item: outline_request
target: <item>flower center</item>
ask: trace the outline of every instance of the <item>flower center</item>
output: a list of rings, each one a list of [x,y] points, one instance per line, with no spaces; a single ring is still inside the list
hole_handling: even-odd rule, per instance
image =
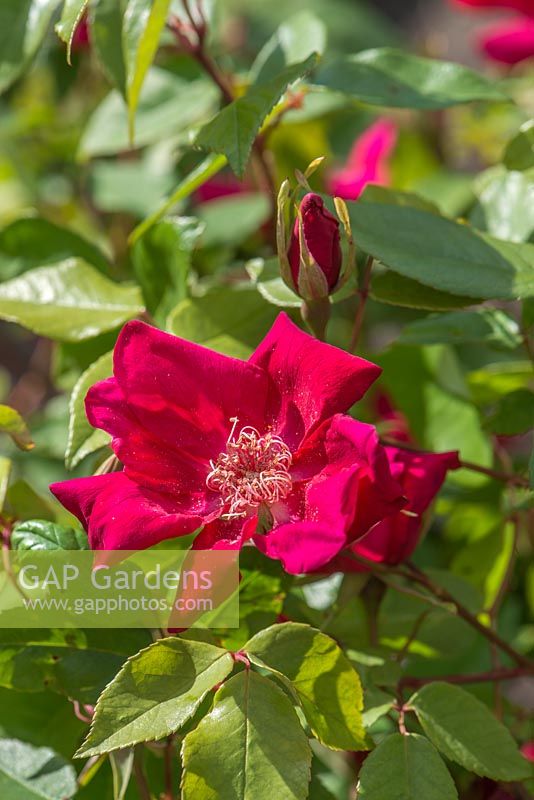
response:
[[[215,461],[210,461],[211,470],[206,480],[206,484],[209,489],[220,493],[225,509],[224,518],[230,518],[244,516],[252,509],[264,504],[269,506],[285,498],[291,490],[291,478],[289,474],[292,458],[290,450],[280,437],[269,433],[262,435],[252,426],[243,427],[236,438],[237,418],[232,418],[233,426],[227,443],[226,452],[222,452]]]

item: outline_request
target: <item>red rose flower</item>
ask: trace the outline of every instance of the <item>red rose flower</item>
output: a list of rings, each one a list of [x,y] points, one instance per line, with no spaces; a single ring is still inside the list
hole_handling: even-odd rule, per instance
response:
[[[114,352],[114,377],[92,386],[85,401],[90,423],[112,434],[112,446],[123,467],[121,472],[72,480],[52,485],[53,494],[85,525],[92,549],[143,549],[169,538],[188,534],[204,526],[195,543],[198,548],[238,548],[249,538],[270,557],[280,559],[288,573],[315,571],[384,518],[400,509],[405,502],[374,428],[343,415],[365,392],[381,372],[375,365],[307,336],[282,313],[248,362],[226,357],[137,321],[125,325]]]
[[[302,224],[302,230],[305,243],[311,257],[325,276],[329,290],[333,290],[338,282],[343,259],[340,241],[339,220],[325,208],[322,198],[318,194],[308,193],[302,200],[300,206],[300,216],[295,221],[291,237],[288,253],[288,258],[295,287],[299,286],[299,275],[301,267],[300,224]]]
[[[496,61],[510,65],[514,65],[534,57],[534,20],[518,17],[511,20],[496,24],[483,30],[479,37],[480,46],[487,56]]]
[[[349,155],[346,165],[342,169],[332,172],[328,182],[328,191],[331,195],[340,197],[347,200],[356,200],[368,184],[389,185],[390,177],[388,160],[395,146],[397,138],[397,128],[394,122],[386,118],[379,118],[356,140]]]
[[[424,531],[424,515],[439,491],[448,471],[461,467],[457,452],[434,453],[418,452],[393,446],[385,446],[386,453],[392,474],[399,483],[407,500],[406,508],[390,516],[379,523],[366,535],[351,547],[352,552],[374,562],[395,565],[409,558],[417,547]],[[407,421],[403,415],[393,407],[387,395],[381,394],[376,398],[376,406],[382,421],[387,423],[387,436],[397,441],[410,443],[411,439]],[[366,567],[348,556],[339,555],[330,566],[329,571],[365,571]]]
[[[498,9],[510,9],[518,11],[523,14],[530,16],[534,16],[534,0],[452,0],[453,3],[474,8],[483,10]]]

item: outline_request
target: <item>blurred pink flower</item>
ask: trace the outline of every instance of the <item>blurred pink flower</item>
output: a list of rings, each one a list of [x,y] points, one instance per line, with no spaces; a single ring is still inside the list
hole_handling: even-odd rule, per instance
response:
[[[508,65],[514,65],[534,57],[534,0],[450,0],[455,5],[467,6],[481,10],[502,9],[509,9],[519,12],[519,14],[505,18],[478,32],[478,43],[481,50],[489,59]]]
[[[479,41],[481,48],[489,58],[509,65],[513,65],[534,57],[534,20],[521,17],[517,17],[491,26],[482,31],[479,36]]]
[[[385,118],[378,118],[355,142],[344,167],[331,173],[327,183],[327,190],[329,194],[349,200],[357,199],[367,184],[372,183],[387,186],[390,182],[390,174],[388,161],[396,144],[397,136],[397,126],[392,120]]]
[[[534,0],[450,0],[454,5],[468,6],[472,8],[484,10],[497,9],[510,9],[518,11],[525,15],[534,16]]]
[[[521,748],[521,753],[530,761],[534,763],[534,739],[525,743]]]

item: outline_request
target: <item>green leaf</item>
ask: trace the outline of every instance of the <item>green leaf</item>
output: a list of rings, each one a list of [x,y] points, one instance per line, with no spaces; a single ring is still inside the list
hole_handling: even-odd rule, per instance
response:
[[[15,739],[0,739],[0,793],[8,800],[69,800],[77,791],[75,770],[69,763],[48,747],[37,748]]]
[[[352,205],[351,218],[354,234],[359,246],[396,272],[439,290],[465,296],[488,299],[511,299],[534,296],[534,245],[503,242],[475,231],[469,227],[417,208],[360,202]]]
[[[393,48],[377,48],[342,58],[325,66],[316,77],[316,82],[333,90],[346,93],[362,102],[372,105],[421,109],[438,109],[478,100],[495,101],[505,101],[510,99],[496,87],[495,82],[487,79],[473,71],[458,64],[415,56]]]
[[[59,22],[56,24],[55,29],[60,38],[67,46],[67,60],[70,65],[71,62],[71,51],[73,38],[77,27],[81,20],[87,7],[89,0],[65,0],[65,2]]]
[[[457,686],[436,681],[423,687],[410,699],[409,704],[415,711],[424,731],[437,748],[449,759],[456,762],[468,770],[497,781],[510,781],[521,780],[531,775],[531,766],[520,753],[510,733],[481,702],[471,694]]]
[[[89,15],[91,35],[91,44],[106,77],[119,91],[122,97],[118,96],[123,118],[127,127],[126,117],[123,98],[126,98],[126,68],[124,58],[122,42],[122,22],[127,0],[98,0],[98,2],[91,2],[89,6]]]
[[[0,432],[8,434],[20,450],[26,451],[31,450],[35,446],[28,428],[22,416],[14,409],[9,406],[0,404]]]
[[[495,237],[515,242],[528,241],[534,229],[534,181],[528,173],[517,171],[506,171],[498,167],[487,170],[478,176],[475,182],[475,191],[478,197],[483,214],[487,231]]]
[[[422,736],[411,734],[404,736],[400,734],[393,734],[382,741],[366,760],[360,772],[358,790],[358,800],[424,800],[458,800],[458,795],[453,781],[445,765],[432,745]]]
[[[435,315],[413,322],[403,328],[398,341],[404,344],[457,344],[479,342],[511,349],[515,349],[520,345],[522,340],[517,323],[505,313],[497,309],[484,308],[473,311],[454,312],[449,314]]]
[[[116,327],[141,313],[143,309],[139,287],[115,284],[79,258],[72,258],[53,266],[40,267],[0,285],[0,318],[17,323],[40,335],[64,341],[78,341],[89,338]]]
[[[254,141],[265,119],[275,106],[290,85],[310,72],[318,62],[315,54],[302,62],[288,67],[267,83],[250,87],[246,94],[224,108],[200,130],[194,142],[200,148],[226,155],[229,163],[236,175],[243,177]]]
[[[86,456],[109,443],[110,439],[109,434],[101,430],[95,430],[89,423],[86,417],[84,401],[89,388],[95,383],[111,376],[113,367],[112,352],[108,352],[99,358],[81,375],[73,389],[69,405],[69,425],[67,446],[65,454],[65,463],[68,469],[72,469]]]
[[[134,748],[125,748],[127,749],[114,751],[109,756],[113,774],[113,784],[114,800],[124,800],[132,774],[134,762]]]
[[[371,297],[380,302],[403,307],[430,310],[445,311],[463,307],[476,303],[474,299],[459,296],[438,290],[432,288],[412,279],[391,271],[383,271],[373,275],[370,290]]]
[[[276,624],[257,634],[243,648],[252,660],[285,676],[295,691],[312,730],[317,738],[325,745],[333,749],[353,750],[366,749],[365,736],[361,715],[363,704],[362,690],[359,678],[353,667],[334,640],[317,630],[306,625],[295,623]]]
[[[215,289],[202,297],[187,299],[180,303],[169,316],[167,323],[168,330],[177,335],[225,354],[240,358],[247,358],[262,339],[266,330],[273,324],[277,311],[263,299],[253,287],[238,285],[233,288],[227,287]]]
[[[311,750],[306,736],[287,695],[271,681],[250,670],[245,670],[227,681],[216,694],[213,709],[185,739],[182,752],[184,769],[182,784],[182,800],[266,800],[271,797],[280,800],[303,800],[307,797],[311,763]]]
[[[132,257],[135,272],[142,289],[147,308],[157,321],[163,323],[170,312],[178,303],[187,297],[189,276],[193,251],[205,226],[195,218],[187,217],[171,217],[158,222],[134,243]]]
[[[129,655],[147,644],[150,639],[149,632],[140,630],[98,630],[0,629],[0,686],[27,692],[39,692],[48,689],[86,703],[93,704],[104,687],[115,675]]]
[[[29,520],[15,524],[10,539],[12,550],[25,551],[83,550],[89,549],[87,535],[84,531],[44,520]]]
[[[534,392],[527,389],[519,389],[500,399],[493,413],[484,420],[484,428],[495,434],[512,436],[527,432],[532,429],[534,422]]]
[[[0,687],[0,739],[15,738],[38,747],[43,746],[50,747],[60,754],[70,758],[72,754],[72,742],[77,740],[83,733],[86,726],[73,715],[72,703],[66,698],[52,692],[33,692],[29,698],[27,693]]]
[[[290,308],[300,308],[302,301],[300,297],[285,284],[280,275],[280,267],[278,258],[273,258],[265,260],[261,258],[250,260],[245,266],[248,274],[263,298],[268,302],[276,306]]]
[[[30,216],[16,219],[0,231],[0,270],[3,280],[13,277],[35,267],[58,262],[74,256],[84,260],[105,274],[109,274],[109,264],[100,249],[71,230],[57,225],[43,218]]]
[[[25,520],[35,518],[51,520],[55,520],[55,513],[48,501],[35,491],[26,480],[20,479],[12,484],[8,489],[6,495],[6,506],[11,514],[19,520]]]
[[[165,202],[150,216],[134,229],[129,239],[129,243],[132,245],[163,217],[171,209],[180,201],[188,197],[214,175],[218,173],[227,163],[226,157],[210,155],[205,159],[183,179],[175,190]]]
[[[122,39],[126,66],[126,78],[128,109],[128,125],[130,142],[134,140],[134,120],[143,82],[155,56],[158,47],[161,34],[165,25],[169,9],[170,0],[128,0],[124,15]]]
[[[190,128],[204,122],[214,111],[219,92],[205,77],[190,81],[165,70],[154,67],[148,73],[140,95],[136,116],[135,145],[139,147],[186,135]],[[86,159],[98,156],[116,154],[130,149],[127,115],[123,98],[118,91],[112,91],[103,100],[93,113],[84,131],[79,147],[80,158]]]
[[[246,192],[248,193],[216,199],[200,206],[197,211],[198,216],[205,226],[205,231],[202,237],[202,247],[227,246],[236,246],[243,242],[246,238],[259,231],[261,227],[270,218],[271,205],[268,197],[263,193]]]
[[[22,73],[34,57],[44,38],[60,0],[4,0],[0,5],[0,93],[5,91]]]
[[[521,127],[517,135],[510,140],[506,147],[503,158],[504,165],[510,170],[526,170],[534,167],[534,120],[527,120]]]
[[[206,643],[170,638],[158,641],[128,660],[122,669],[102,694],[97,704],[90,733],[75,757],[86,757],[130,746],[140,742],[158,740],[178,730],[194,713],[208,692],[227,677],[233,667],[232,657],[227,651]]]

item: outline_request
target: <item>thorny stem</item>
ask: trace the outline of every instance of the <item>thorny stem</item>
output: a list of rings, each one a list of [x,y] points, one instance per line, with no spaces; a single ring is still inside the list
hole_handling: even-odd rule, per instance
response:
[[[229,104],[235,100],[235,95],[231,81],[222,71],[205,48],[206,23],[201,11],[201,4],[197,2],[197,7],[201,14],[202,22],[199,26],[192,12],[188,0],[181,0],[187,14],[196,37],[196,41],[192,41],[182,32],[178,21],[171,22],[170,27],[180,43],[196,60],[203,68],[220,90],[225,104]],[[267,158],[263,138],[257,137],[253,145],[253,160],[264,184],[264,188],[270,194],[273,211],[275,210],[277,192],[273,176]]]
[[[404,687],[409,688],[416,689],[433,682],[437,680],[454,684],[472,684],[490,682],[501,682],[515,679],[531,675],[531,669],[519,667],[517,668],[504,668],[496,669],[484,672],[462,675],[463,674],[456,674],[433,677],[420,678],[408,676],[402,677],[399,683],[400,688]]]
[[[454,612],[487,639],[508,655],[517,665],[527,670],[532,674],[534,670],[534,664],[527,658],[519,653],[493,630],[485,626],[447,590],[433,582],[423,571],[410,562],[406,562],[407,570],[397,567],[391,567],[371,561],[353,553],[353,557],[366,566],[382,580],[385,573],[387,582],[387,575],[394,574],[401,576],[410,582],[414,582],[425,588],[435,598],[448,605],[446,607],[453,606]],[[393,588],[398,589],[394,584],[390,584]]]
[[[151,800],[151,793],[144,770],[143,759],[143,750],[142,746],[137,746],[135,749],[133,770],[139,794],[141,800]]]
[[[459,463],[463,468],[480,473],[497,480],[510,484],[528,488],[529,484],[528,479],[521,476],[509,473],[497,471],[469,461],[460,460]],[[418,448],[403,441],[387,437],[380,437],[380,443],[386,446],[392,446],[415,453],[421,452]]]
[[[172,768],[174,751],[174,736],[169,736],[164,751],[164,765],[165,787],[165,795],[163,796],[163,800],[173,800],[173,772]]]
[[[410,562],[406,562],[413,580],[426,588],[435,596],[450,604],[454,607],[457,614],[486,638],[506,654],[520,666],[534,671],[534,666],[529,659],[519,653],[492,629],[483,625],[474,614],[473,614],[455,598],[443,587],[436,584],[420,569]]]
[[[369,290],[374,259],[373,256],[369,256],[365,265],[362,277],[361,287],[358,291],[359,297],[359,302],[355,317],[353,329],[349,346],[349,352],[355,353],[358,343],[363,323],[366,306],[369,294]]]

